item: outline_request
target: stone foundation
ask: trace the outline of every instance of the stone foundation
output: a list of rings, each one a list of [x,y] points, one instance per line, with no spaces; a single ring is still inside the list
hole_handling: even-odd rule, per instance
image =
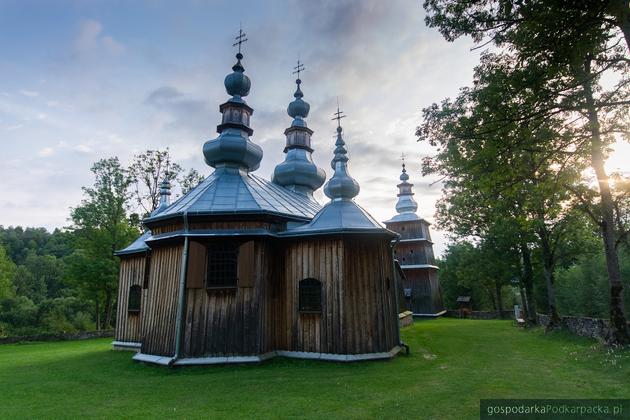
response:
[[[466,318],[475,319],[514,319],[514,310],[504,310],[502,311],[475,311],[469,312]],[[447,310],[444,316],[454,318],[461,318],[459,310]]]
[[[410,311],[404,311],[406,312],[399,313],[398,318],[399,316],[399,324],[400,328],[402,328],[413,324],[413,313]]]
[[[22,336],[17,336],[0,338],[0,344],[6,344],[31,341],[57,341],[80,340],[94,338],[113,337],[115,331],[111,330],[102,330],[100,331],[85,331],[74,333],[39,334],[38,335]]]

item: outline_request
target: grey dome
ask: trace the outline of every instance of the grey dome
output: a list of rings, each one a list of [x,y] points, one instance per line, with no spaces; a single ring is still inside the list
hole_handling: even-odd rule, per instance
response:
[[[237,56],[237,63],[232,68],[233,72],[225,77],[224,83],[226,90],[229,95],[243,97],[248,95],[251,87],[251,82],[248,76],[244,74],[244,68],[242,65],[240,60],[244,57],[239,53]]]
[[[231,166],[248,171],[257,170],[263,157],[263,149],[249,139],[254,131],[248,126],[253,111],[242,98],[248,95],[251,85],[250,79],[244,73],[244,68],[241,63],[243,56],[240,52],[236,56],[237,62],[232,68],[233,72],[226,77],[224,83],[228,94],[233,95],[230,99],[219,107],[222,114],[222,123],[216,128],[220,136],[206,142],[203,147],[203,151],[205,162],[214,168],[226,166]]]
[[[293,118],[305,118],[308,116],[310,109],[310,105],[306,101],[302,100],[303,94],[300,88],[301,81],[302,80],[298,79],[296,80],[297,86],[296,92],[294,94],[295,100],[290,103],[287,109],[287,114]]]
[[[272,176],[272,181],[276,184],[305,195],[311,199],[314,191],[323,185],[326,175],[322,169],[316,166],[312,159],[311,136],[314,132],[308,128],[304,119],[309,115],[310,105],[302,99],[303,93],[300,88],[301,81],[298,77],[296,81],[297,87],[294,95],[295,99],[288,105],[287,112],[293,119],[290,127],[285,130],[286,144],[284,151],[286,155],[284,162],[277,165]]]
[[[348,159],[344,141],[342,137],[342,128],[338,125],[337,132],[337,138],[334,158],[331,162],[331,166],[335,171],[332,177],[324,187],[324,192],[330,199],[351,199],[357,196],[360,190],[358,182],[350,176],[347,166]]]
[[[258,169],[263,156],[263,151],[261,147],[251,141],[243,130],[232,128],[228,128],[221,133],[217,138],[206,142],[203,147],[203,152],[205,161],[209,166],[216,167],[223,163],[239,166],[251,171]]]

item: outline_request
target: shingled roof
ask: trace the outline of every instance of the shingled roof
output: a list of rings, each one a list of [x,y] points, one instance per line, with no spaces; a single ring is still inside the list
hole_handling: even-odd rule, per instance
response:
[[[305,196],[282,187],[246,171],[242,171],[232,168],[219,168],[192,190],[157,215],[148,217],[145,222],[151,222],[174,217],[185,213],[192,215],[260,214],[269,214],[299,221],[310,221],[321,208],[321,205]]]
[[[385,228],[364,209],[351,200],[335,200],[325,205],[309,223],[293,228],[281,233],[280,235],[291,236],[336,233],[376,233],[385,234],[393,237],[397,236],[397,234]]]

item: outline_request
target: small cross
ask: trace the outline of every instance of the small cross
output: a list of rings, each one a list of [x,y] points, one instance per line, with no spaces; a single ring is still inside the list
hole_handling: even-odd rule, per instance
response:
[[[300,62],[300,61],[298,58],[297,64],[298,65],[293,68],[296,70],[291,73],[293,74],[297,74],[297,79],[300,79],[300,72],[305,70],[304,64]]]
[[[240,55],[241,51],[241,45],[249,40],[246,38],[246,34],[243,32],[241,26],[239,29],[239,35],[234,39],[238,42],[234,42],[233,47],[238,45],[238,52]]]
[[[330,120],[337,120],[338,124],[338,127],[340,127],[340,121],[341,119],[346,117],[346,115],[342,115],[344,111],[340,111],[339,106],[339,102],[337,97],[337,112],[332,115],[336,115]]]

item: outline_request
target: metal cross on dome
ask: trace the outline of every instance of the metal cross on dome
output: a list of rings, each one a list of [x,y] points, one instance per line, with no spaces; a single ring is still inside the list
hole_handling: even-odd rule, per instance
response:
[[[300,72],[304,71],[305,69],[304,64],[300,62],[299,58],[297,61],[297,65],[293,68],[296,70],[291,73],[293,74],[297,74],[297,79],[300,79]]]
[[[345,112],[341,111],[340,112],[338,97],[337,100],[337,112],[332,115],[336,115],[330,120],[337,120],[338,124],[338,127],[340,127],[340,121],[341,119],[346,117],[346,115],[341,115]]]
[[[233,47],[238,45],[238,52],[240,55],[241,51],[241,45],[249,40],[246,37],[246,33],[243,32],[241,27],[239,27],[239,35],[235,37],[236,42],[233,45]]]

